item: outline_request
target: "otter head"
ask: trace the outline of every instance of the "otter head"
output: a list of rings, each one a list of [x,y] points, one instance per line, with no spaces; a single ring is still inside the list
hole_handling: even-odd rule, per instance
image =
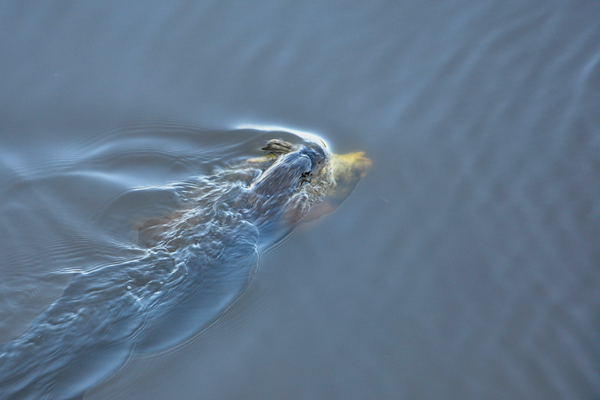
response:
[[[270,198],[277,197],[283,195],[289,196],[297,192],[300,187],[306,183],[310,183],[312,179],[320,173],[329,158],[329,153],[322,147],[316,144],[310,143],[291,147],[289,152],[282,155],[268,168],[261,175],[249,188],[255,195]]]
[[[323,141],[306,141],[299,146],[277,139],[273,139],[262,149],[269,153],[264,159],[248,160],[255,163],[264,160],[275,160],[248,189],[250,203],[258,214],[264,216],[283,211],[283,220],[289,223],[305,222],[317,218],[334,210],[348,197],[360,179],[365,176],[371,165],[371,161],[361,152],[342,155],[330,154]]]

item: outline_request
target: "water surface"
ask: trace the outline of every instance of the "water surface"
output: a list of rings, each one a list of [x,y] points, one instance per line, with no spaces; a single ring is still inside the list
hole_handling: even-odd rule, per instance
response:
[[[0,7],[0,108],[1,258],[0,308],[3,339],[15,338],[60,295],[68,280],[53,271],[90,270],[130,257],[120,224],[110,217],[125,212],[158,211],[170,201],[159,194],[119,203],[112,201],[135,187],[160,187],[211,173],[214,155],[231,156],[218,138],[215,149],[192,133],[204,125],[224,132],[242,124],[275,125],[315,132],[327,138],[335,152],[368,151],[374,168],[336,212],[304,226],[282,245],[261,256],[256,276],[245,295],[213,326],[179,347],[134,357],[117,372],[87,392],[84,398],[391,398],[591,398],[600,397],[600,317],[599,228],[600,36],[599,7],[596,2],[520,1],[497,2],[464,0],[456,2],[338,1],[312,2],[172,2],[167,4],[130,1],[55,5],[42,2],[4,2]],[[123,142],[118,137],[124,124],[140,120],[169,121],[193,132],[181,138],[173,129],[140,131],[135,140]]]

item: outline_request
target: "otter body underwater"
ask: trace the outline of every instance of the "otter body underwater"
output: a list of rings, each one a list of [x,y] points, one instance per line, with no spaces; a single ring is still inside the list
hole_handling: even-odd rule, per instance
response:
[[[211,323],[244,292],[257,265],[259,251],[275,243],[288,234],[301,222],[330,212],[347,196],[369,168],[371,162],[359,153],[343,156],[331,154],[319,140],[301,140],[296,144],[276,139],[270,140],[263,149],[268,155],[248,160],[199,179],[197,184],[183,187],[182,195],[190,198],[185,208],[170,215],[147,221],[139,226],[140,257],[76,275],[61,297],[33,322],[28,331],[19,338],[0,347],[0,399],[58,399],[79,398],[89,388],[113,372],[134,352],[153,352],[177,344]]]

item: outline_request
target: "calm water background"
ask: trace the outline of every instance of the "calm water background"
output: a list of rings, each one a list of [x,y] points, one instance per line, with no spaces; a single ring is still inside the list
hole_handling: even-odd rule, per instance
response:
[[[91,2],[3,1],[0,7],[0,337],[6,341],[24,332],[30,321],[61,294],[69,279],[49,272],[90,270],[129,256],[118,244],[129,234],[115,215],[142,215],[160,208],[151,196],[107,214],[107,203],[130,189],[164,185],[206,173],[228,157],[227,148],[206,139],[196,127],[231,130],[240,124],[275,125],[315,132],[327,138],[336,153],[364,150],[374,163],[370,173],[335,213],[303,226],[286,243],[262,257],[259,271],[245,296],[211,328],[175,348],[158,354],[135,356],[115,374],[86,393],[84,399],[367,398],[600,398],[600,3],[592,1],[406,1],[232,2],[186,1],[125,1]],[[144,121],[148,133],[127,134],[132,121]]]

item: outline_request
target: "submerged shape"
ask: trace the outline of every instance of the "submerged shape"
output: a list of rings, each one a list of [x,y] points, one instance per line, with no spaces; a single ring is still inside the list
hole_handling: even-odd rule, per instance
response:
[[[345,199],[370,166],[370,161],[358,153],[341,156],[329,154],[323,142],[306,140],[296,144],[280,140],[271,140],[264,149],[269,155],[250,160],[203,178],[193,185],[181,185],[180,194],[187,199],[187,207],[170,215],[148,221],[139,227],[139,239],[143,252],[138,258],[75,276],[61,298],[33,322],[29,330],[20,338],[0,347],[0,397],[4,399],[75,398],[116,369],[131,353],[156,351],[178,343],[211,322],[239,296],[247,285],[257,262],[260,249],[273,244],[290,232],[302,219],[315,218],[331,211]]]

